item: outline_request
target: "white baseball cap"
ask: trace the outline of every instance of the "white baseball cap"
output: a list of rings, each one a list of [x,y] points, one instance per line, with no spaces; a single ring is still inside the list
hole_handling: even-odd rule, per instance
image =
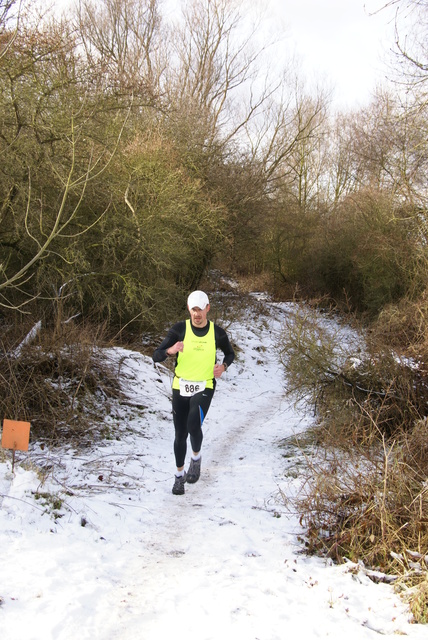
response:
[[[191,309],[197,307],[203,310],[209,304],[209,300],[207,295],[203,291],[197,290],[191,293],[188,297],[187,302],[188,308]]]

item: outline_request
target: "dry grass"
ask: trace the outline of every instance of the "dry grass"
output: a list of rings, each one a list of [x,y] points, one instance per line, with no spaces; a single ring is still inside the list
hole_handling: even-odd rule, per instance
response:
[[[305,546],[308,553],[329,556],[339,563],[346,559],[362,563],[369,569],[393,577],[397,587],[405,595],[416,622],[426,622],[428,618],[427,586],[428,524],[428,421],[425,417],[428,405],[428,385],[423,370],[375,342],[372,335],[368,347],[357,352],[354,345],[341,338],[340,330],[335,333],[324,319],[315,318],[313,314],[304,313],[291,321],[285,329],[282,348],[282,359],[292,393],[299,399],[309,399],[316,411],[318,425],[314,430],[314,454],[308,456],[306,447],[306,464],[303,470],[303,486],[294,503],[306,531]]]
[[[407,434],[406,443],[379,443],[370,447],[342,446],[340,450],[320,447],[317,453],[307,458],[303,473],[303,486],[293,505],[300,515],[300,521],[306,531],[305,546],[307,553],[329,557],[340,563],[345,559],[361,563],[369,569],[392,577],[397,589],[405,595],[416,622],[426,622],[428,618],[427,582],[428,578],[428,488],[425,474],[412,466],[408,453],[412,448],[411,436]]]
[[[389,305],[384,308],[377,319],[373,324],[371,328],[372,335],[377,342],[382,342],[390,345],[399,350],[405,349],[411,351],[413,355],[424,355],[428,354],[428,291],[426,291],[416,300],[412,300],[406,297],[402,299],[395,305]]]
[[[70,324],[62,327],[60,332],[56,329],[44,329],[32,341],[17,352],[10,341],[2,343],[0,355],[0,411],[2,416],[11,419],[31,421],[31,437],[55,443],[76,437],[81,442],[89,442],[102,435],[102,419],[110,411],[110,400],[121,397],[117,374],[101,350],[96,346],[102,338],[87,328]]]

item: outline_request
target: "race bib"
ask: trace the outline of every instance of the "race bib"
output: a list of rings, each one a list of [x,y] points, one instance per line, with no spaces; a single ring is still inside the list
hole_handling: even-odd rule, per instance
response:
[[[186,397],[190,397],[204,390],[206,386],[206,381],[192,381],[186,380],[182,378],[179,378],[180,395]]]

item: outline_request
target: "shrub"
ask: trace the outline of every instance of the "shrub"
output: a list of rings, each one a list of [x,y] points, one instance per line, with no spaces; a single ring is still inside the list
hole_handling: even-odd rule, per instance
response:
[[[407,360],[398,358],[395,352],[371,339],[364,342],[360,334],[344,327],[307,307],[301,307],[285,322],[281,342],[281,361],[284,369],[287,391],[297,398],[313,405],[319,419],[332,435],[337,443],[349,438],[356,441],[369,441],[380,436],[392,437],[412,429],[415,422],[424,416],[428,402],[428,386],[422,371]]]
[[[396,304],[386,306],[380,313],[377,319],[371,326],[371,332],[373,339],[382,344],[386,344],[422,363],[428,361],[428,291],[424,291],[417,299],[413,300],[408,297],[403,298]]]
[[[389,195],[381,192],[362,191],[348,198],[327,214],[321,211],[318,224],[312,224],[306,233],[311,233],[312,239],[302,256],[295,256],[301,262],[298,271],[299,283],[303,289],[319,295],[328,295],[339,304],[345,302],[354,310],[368,314],[370,318],[375,318],[386,305],[398,303],[405,296],[418,296],[426,282],[426,270],[423,255],[425,245],[421,238],[417,211],[404,211],[396,205]]]
[[[119,399],[121,395],[116,373],[113,366],[96,346],[100,339],[100,335],[95,335],[85,326],[64,325],[60,333],[55,329],[43,330],[36,340],[16,351],[8,341],[3,341],[0,354],[0,374],[2,381],[0,388],[0,415],[10,419],[31,421],[31,437],[54,443],[76,437],[81,443],[88,443],[104,435],[99,426],[110,409],[109,399]]]
[[[306,552],[328,556],[341,563],[345,558],[391,577],[405,596],[416,621],[426,622],[428,612],[426,587],[428,571],[426,556],[428,545],[428,420],[424,417],[428,403],[428,386],[420,369],[409,360],[401,359],[382,343],[377,343],[373,335],[366,342],[356,333],[307,307],[298,307],[286,323],[281,345],[281,354],[289,389],[297,400],[312,403],[316,411],[317,421],[313,429],[313,450],[310,454],[305,441],[306,464],[300,472],[302,487],[294,502],[306,532],[305,543]]]

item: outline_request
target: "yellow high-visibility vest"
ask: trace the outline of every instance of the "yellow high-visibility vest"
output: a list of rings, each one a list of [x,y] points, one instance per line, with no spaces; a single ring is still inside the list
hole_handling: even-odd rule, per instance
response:
[[[215,340],[214,323],[209,322],[209,329],[207,334],[201,338],[195,335],[192,329],[189,318],[186,322],[185,335],[183,341],[183,352],[178,352],[177,362],[173,384],[173,389],[179,389],[179,378],[191,381],[206,381],[206,388],[213,388],[213,370],[216,359],[216,349]]]

